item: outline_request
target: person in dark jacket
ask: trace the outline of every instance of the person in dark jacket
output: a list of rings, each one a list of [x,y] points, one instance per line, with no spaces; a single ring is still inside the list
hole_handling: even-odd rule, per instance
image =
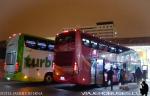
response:
[[[141,95],[143,96],[143,95],[147,96],[149,88],[147,83],[144,81],[143,80],[141,85],[142,87],[140,90]]]
[[[112,66],[109,71],[107,73],[107,82],[111,81],[110,82],[111,90],[113,90],[113,77],[114,73],[113,68]]]
[[[123,69],[121,69],[119,75],[119,81],[122,86],[124,83],[124,73]]]
[[[107,71],[108,70],[104,69],[104,87],[106,88],[108,86],[107,77]]]
[[[142,79],[142,72],[140,68],[141,67],[138,67],[135,72],[136,79],[138,84],[139,84]]]

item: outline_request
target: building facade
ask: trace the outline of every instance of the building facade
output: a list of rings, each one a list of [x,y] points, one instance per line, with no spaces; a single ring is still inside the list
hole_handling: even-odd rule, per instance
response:
[[[85,32],[92,34],[101,38],[112,38],[116,37],[117,33],[116,34],[115,27],[113,21],[108,21],[106,22],[99,22],[95,23],[97,24],[97,26],[89,27],[82,27],[81,29]]]

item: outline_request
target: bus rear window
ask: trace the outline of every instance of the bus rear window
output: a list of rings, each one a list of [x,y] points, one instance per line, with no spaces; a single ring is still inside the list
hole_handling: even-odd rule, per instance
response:
[[[70,51],[68,52],[56,52],[55,56],[56,54],[55,59],[55,64],[61,66],[72,66],[74,59],[74,52]]]
[[[9,65],[15,64],[16,60],[16,52],[11,52],[13,53],[7,53],[6,56],[6,64]]]
[[[56,44],[60,44],[64,43],[75,42],[75,32],[67,32],[69,33],[64,33],[57,36],[56,39]]]

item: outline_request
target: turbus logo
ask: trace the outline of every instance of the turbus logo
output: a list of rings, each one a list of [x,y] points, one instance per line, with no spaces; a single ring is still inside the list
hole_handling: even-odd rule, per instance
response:
[[[28,57],[25,57],[24,61],[25,59],[25,67],[50,67],[50,66],[52,63],[53,62],[49,60],[47,56],[45,59],[35,58],[30,57],[30,55],[26,56]]]

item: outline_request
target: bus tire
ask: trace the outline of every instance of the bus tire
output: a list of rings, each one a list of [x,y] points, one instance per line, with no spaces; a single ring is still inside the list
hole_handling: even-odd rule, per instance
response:
[[[44,77],[44,82],[47,83],[52,83],[53,81],[53,74],[51,73],[46,73],[46,75]]]

